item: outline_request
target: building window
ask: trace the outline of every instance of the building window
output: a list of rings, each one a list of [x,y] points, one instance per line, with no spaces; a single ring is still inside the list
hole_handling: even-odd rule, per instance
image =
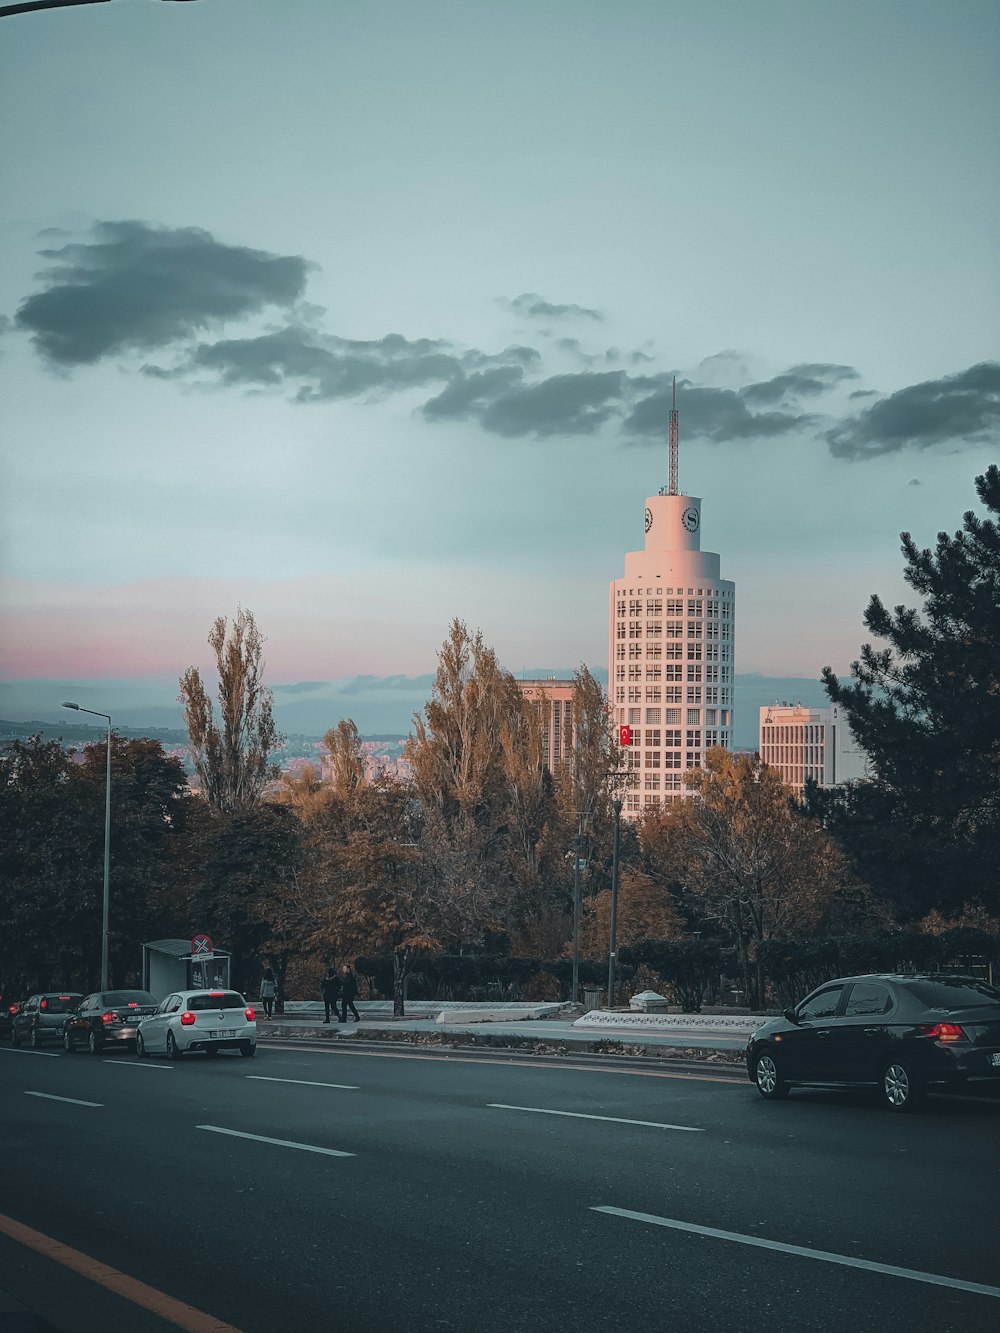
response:
[[[629,638],[633,639],[642,637],[642,626],[641,622],[635,621],[629,621]]]
[[[659,747],[660,743],[660,730],[647,730],[645,733],[645,747]]]
[[[678,600],[674,600],[666,602],[666,616],[680,617],[683,613],[683,602]]]
[[[703,622],[700,620],[693,620],[688,622],[687,627],[687,638],[699,638],[703,637]]]
[[[659,725],[661,721],[661,710],[658,708],[647,708],[646,711],[645,721],[647,725]]]
[[[644,755],[644,760],[645,768],[650,769],[659,769],[661,756],[659,751],[646,751]]]
[[[624,644],[616,644],[616,659],[622,661],[625,659],[626,651]]]
[[[628,678],[630,681],[641,680],[641,667],[637,665],[629,665],[628,670]]]
[[[660,777],[659,773],[646,773],[644,777],[644,786],[646,790],[659,790],[660,782]]]
[[[680,703],[682,700],[682,690],[680,686],[668,686],[664,688],[664,702],[669,703]]]
[[[668,730],[664,731],[664,742],[665,746],[675,748],[680,748],[681,742],[681,734],[680,730]]]
[[[659,686],[651,686],[646,688],[646,695],[645,695],[647,703],[659,703],[661,692]]]
[[[702,602],[700,598],[696,600],[689,600],[687,606],[687,613],[689,617],[694,616],[701,616],[702,612]]]
[[[642,655],[642,648],[640,645],[630,644],[628,650],[628,656],[630,661],[635,661],[640,659]]]
[[[650,622],[647,626],[647,637],[651,637],[656,638],[660,637],[662,628],[660,622]]]
[[[682,668],[680,664],[668,664],[664,667],[664,679],[670,681],[680,681],[682,678]]]
[[[679,774],[667,774],[664,778],[664,786],[667,791],[678,791],[682,789],[682,780]]]
[[[654,600],[646,602],[646,612],[647,616],[654,616],[658,617],[662,616],[663,605],[661,600]]]
[[[718,721],[718,709],[706,708],[705,719],[706,725],[717,725]]]
[[[681,720],[681,710],[678,708],[669,708],[665,710],[664,722],[667,724],[680,724]]]
[[[633,726],[635,726],[639,724],[641,720],[641,708],[634,707],[628,709],[628,723]]]
[[[686,748],[689,750],[701,748],[702,740],[702,736],[700,730],[688,730],[686,733]]]
[[[690,642],[687,646],[687,659],[690,661],[702,661],[702,644],[699,642]]]
[[[696,708],[688,708],[686,715],[686,721],[688,725],[697,725],[701,723],[700,710]]]
[[[664,753],[664,767],[667,769],[680,769],[681,765],[681,751],[677,750],[666,750]]]
[[[658,681],[661,679],[662,669],[659,665],[654,665],[646,667],[645,679],[648,681]]]
[[[641,689],[637,687],[630,687],[628,690],[628,702],[638,702],[641,698]]]
[[[702,668],[697,665],[688,665],[686,673],[686,678],[688,682],[697,682],[701,680],[702,676]]]
[[[679,621],[667,621],[665,629],[667,638],[679,638],[683,637],[683,624]]]
[[[629,614],[632,616],[636,616],[641,615],[642,609],[642,603],[638,600],[630,600],[629,605]]]
[[[667,643],[665,650],[665,655],[667,659],[680,660],[683,656],[683,645],[679,643]]]
[[[719,745],[719,734],[717,730],[708,729],[705,733],[705,740],[706,748],[711,748]]]
[[[689,753],[686,758],[685,767],[688,769],[701,768],[700,758],[697,753]]]
[[[686,689],[686,702],[689,704],[700,704],[702,693],[700,686],[688,686]]]

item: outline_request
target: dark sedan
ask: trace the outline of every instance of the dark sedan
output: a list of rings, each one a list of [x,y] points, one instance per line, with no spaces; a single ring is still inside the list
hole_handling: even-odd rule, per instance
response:
[[[0,995],[0,1039],[11,1036],[12,1030],[13,1016],[18,1011],[19,1003],[10,996]]]
[[[980,979],[942,974],[889,974],[843,978],[827,982],[782,1016],[770,1020],[751,1035],[746,1050],[747,1073],[765,1099],[784,1099],[792,1086],[876,1087],[887,1108],[900,1113],[916,1109],[928,1089],[959,1087],[971,1080],[994,1080],[1000,1090],[1000,990]]]
[[[138,1023],[156,1009],[156,1001],[150,993],[142,990],[119,990],[95,993],[86,996],[76,1010],[65,1020],[62,1036],[65,1051],[72,1052],[85,1045],[91,1054],[97,1055],[108,1044],[124,1044],[134,1049]]]

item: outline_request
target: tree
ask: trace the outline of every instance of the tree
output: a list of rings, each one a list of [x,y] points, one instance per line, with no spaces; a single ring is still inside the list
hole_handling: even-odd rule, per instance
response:
[[[263,638],[250,611],[239,607],[228,635],[226,617],[217,618],[207,640],[216,657],[221,725],[216,722],[213,705],[197,668],[189,667],[180,679],[180,693],[194,764],[207,800],[221,814],[246,813],[259,803],[267,783],[276,777],[278,769],[269,762],[269,755],[282,743],[272,717],[273,699],[271,691],[263,686]]]
[[[355,796],[366,784],[366,771],[360,736],[356,724],[350,719],[342,719],[335,728],[326,731],[324,742],[330,764],[332,793],[345,805],[349,805]]]
[[[684,884],[688,892],[700,899],[705,917],[716,917],[734,940],[748,1004],[754,1008],[764,1001],[764,975],[756,950],[760,941],[801,931],[820,920],[835,892],[850,879],[836,845],[818,824],[793,808],[790,790],[783,784],[779,773],[753,756],[715,748],[707,752],[704,769],[690,770],[685,779],[695,798],[676,803],[663,815],[666,852],[670,860],[669,877]]]
[[[889,895],[904,916],[919,917],[932,908],[958,912],[964,903],[981,903],[995,911],[1000,900],[996,870],[1000,862],[1000,523],[1000,469],[995,464],[975,480],[979,500],[996,518],[980,519],[970,510],[954,536],[939,532],[935,549],[920,549],[907,531],[901,534],[905,579],[924,602],[920,610],[898,605],[891,611],[873,594],[863,619],[868,631],[888,644],[880,649],[867,642],[851,668],[853,680],[842,680],[827,666],[822,674],[830,699],[844,709],[852,731],[871,762],[871,776],[838,799],[825,798],[831,825],[855,858],[862,873]]]
[[[627,870],[621,873],[617,909],[617,942],[623,948],[634,946],[645,940],[674,938],[680,934],[682,925],[667,891],[648,875],[634,870]],[[605,889],[585,902],[580,936],[582,956],[589,959],[605,958],[609,952],[611,905],[611,892]]]

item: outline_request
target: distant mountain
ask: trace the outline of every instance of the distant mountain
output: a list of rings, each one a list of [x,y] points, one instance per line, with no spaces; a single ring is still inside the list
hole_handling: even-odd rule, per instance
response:
[[[181,706],[176,702],[177,680],[168,679],[68,682],[34,681],[0,682],[0,712],[7,721],[0,721],[0,736],[26,735],[43,727],[46,734],[89,740],[103,735],[103,724],[88,726],[61,708],[61,700],[71,699],[85,707],[112,712],[115,730],[121,734],[160,738],[167,747],[186,743]],[[374,739],[409,735],[414,714],[421,711],[431,695],[434,677],[429,674],[417,676],[358,676],[325,681],[308,681],[274,686],[274,713],[278,728],[288,736],[319,739],[342,719],[351,718],[365,737]],[[828,701],[820,680],[749,675],[736,675],[734,746],[743,750],[757,747],[759,708],[777,702],[799,702],[809,707],[825,707]],[[537,668],[516,673],[528,679],[572,678],[572,668]],[[593,667],[593,674],[606,688],[607,670]]]

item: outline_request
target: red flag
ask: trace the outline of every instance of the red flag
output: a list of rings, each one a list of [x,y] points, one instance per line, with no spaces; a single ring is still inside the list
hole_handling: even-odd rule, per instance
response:
[[[619,741],[621,746],[630,746],[632,743],[632,734],[630,725],[621,725],[619,729]]]

